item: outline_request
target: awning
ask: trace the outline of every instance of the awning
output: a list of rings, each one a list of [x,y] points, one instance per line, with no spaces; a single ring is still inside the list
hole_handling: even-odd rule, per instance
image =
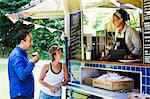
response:
[[[41,18],[39,19],[45,18],[62,17],[64,16],[64,11],[63,0],[60,1],[62,2],[55,2],[55,0],[46,0],[44,1],[43,1],[35,6],[31,8],[28,8],[30,9],[23,11],[26,12],[27,12],[31,14],[33,16],[30,16],[34,19],[38,19]]]
[[[137,7],[142,9],[142,5],[143,1],[141,0],[116,0],[123,3],[128,3],[133,5]]]
[[[22,12],[27,12],[31,14],[33,16],[30,16],[31,18],[36,19],[48,18],[59,17],[63,17],[64,15],[64,0],[45,0],[35,6],[30,8],[27,10],[26,10]],[[117,4],[125,3],[132,4],[137,7],[142,8],[142,0],[81,0],[82,6],[83,11],[85,9],[86,9],[94,7],[99,8],[99,7],[108,8],[117,8],[120,6]],[[55,2],[58,1],[60,2]],[[75,4],[74,5],[75,7]]]

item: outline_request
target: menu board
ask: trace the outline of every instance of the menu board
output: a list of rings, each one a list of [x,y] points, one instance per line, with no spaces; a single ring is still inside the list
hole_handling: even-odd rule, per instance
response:
[[[150,63],[150,0],[143,0],[143,4],[144,14],[144,63]]]
[[[77,12],[75,13],[71,13],[70,16],[70,51],[69,49],[70,53],[69,51],[70,57],[70,59],[82,59],[82,56],[81,51],[82,53],[81,48],[81,12]]]

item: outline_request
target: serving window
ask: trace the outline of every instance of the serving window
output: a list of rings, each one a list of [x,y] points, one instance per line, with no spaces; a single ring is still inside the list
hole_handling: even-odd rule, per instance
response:
[[[95,60],[99,61],[101,57],[108,54],[109,52],[110,49],[111,51],[114,47],[115,41],[115,28],[112,23],[112,16],[116,9],[112,8],[107,8],[107,10],[103,8],[98,8],[100,9],[92,9],[83,11],[82,18],[81,16],[82,21],[81,21],[83,25],[83,30],[81,27],[81,34],[84,34],[82,35],[78,35],[81,36],[80,42],[81,44],[81,49],[80,49],[83,54],[81,56],[83,57],[79,59],[89,60]],[[138,30],[141,36],[141,40],[143,37],[142,31],[141,27],[142,28],[140,24],[140,15],[138,11],[132,10],[127,9],[127,11],[130,15],[130,21],[127,22],[128,25],[134,28],[136,28],[137,32]],[[74,47],[70,47],[73,48],[75,47],[73,42],[70,43]],[[70,51],[70,53],[73,53],[75,51]],[[79,50],[77,46],[76,52],[77,51]],[[73,59],[77,59],[79,58],[74,57]],[[69,38],[72,40],[73,36]],[[72,59],[72,57],[69,58]],[[77,45],[76,42],[75,44]],[[72,56],[71,54],[70,56]],[[78,56],[77,54],[76,56]]]

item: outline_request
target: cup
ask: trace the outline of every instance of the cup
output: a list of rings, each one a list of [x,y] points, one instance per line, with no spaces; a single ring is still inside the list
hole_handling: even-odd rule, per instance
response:
[[[91,52],[90,51],[86,51],[86,60],[91,60]]]
[[[32,56],[33,57],[34,57],[39,54],[37,53],[39,52],[35,52],[31,54]]]

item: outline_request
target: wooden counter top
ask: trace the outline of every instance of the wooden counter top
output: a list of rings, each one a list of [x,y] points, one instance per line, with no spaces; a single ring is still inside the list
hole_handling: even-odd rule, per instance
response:
[[[73,60],[69,60],[69,62],[80,62],[89,63],[102,64],[107,64],[118,65],[131,66],[139,66],[150,67],[150,64],[136,63],[128,63],[116,62],[102,61],[88,60],[81,60],[71,59]]]

